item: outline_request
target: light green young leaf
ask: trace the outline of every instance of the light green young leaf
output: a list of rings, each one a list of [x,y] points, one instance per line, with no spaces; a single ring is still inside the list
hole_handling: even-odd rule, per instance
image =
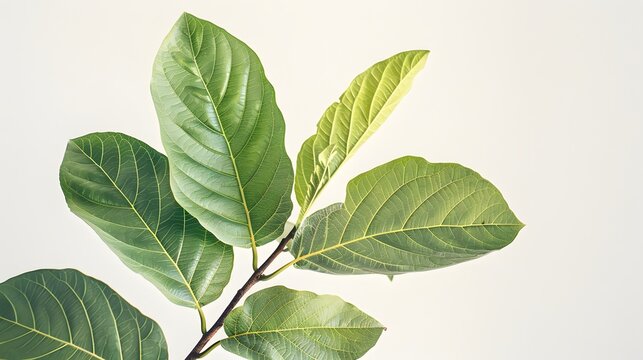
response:
[[[410,89],[413,79],[424,66],[429,52],[424,50],[403,52],[378,63],[377,63],[355,78],[339,100],[328,108],[317,125],[317,133],[305,141],[298,155],[295,183],[295,190],[298,202],[302,208],[302,217],[321,191],[338,169],[380,126]]]
[[[474,259],[511,243],[523,225],[509,208],[499,191],[489,182],[472,170],[456,164],[434,164],[417,157],[404,157],[380,166],[357,177],[348,184],[345,203],[332,205],[311,215],[296,233],[290,251],[295,258],[292,262],[299,268],[334,274],[363,274],[372,273],[390,275],[435,269]]]
[[[274,89],[267,79],[258,57],[248,46],[219,27],[185,13],[177,22],[162,44],[155,61],[151,85],[151,89],[160,124],[163,144],[167,152],[171,168],[171,185],[177,201],[207,229],[225,243],[236,246],[253,247],[268,243],[283,233],[284,225],[292,210],[291,194],[293,183],[292,165],[284,147],[285,126],[282,115],[276,103]]]
[[[38,270],[22,274],[0,284],[0,359],[69,359],[74,360],[107,359],[120,360],[124,359],[159,360],[168,358],[166,341],[162,331],[158,324],[138,311],[104,283],[71,269],[63,270]]]
[[[123,134],[115,133],[94,133],[69,141],[60,171],[60,183],[71,211],[89,224],[126,265],[149,280],[175,304],[198,308],[218,298],[229,280],[233,264],[233,248],[219,241],[207,231],[175,201],[170,188],[167,158],[143,142]]]
[[[227,350],[248,359],[277,359],[290,360],[313,359],[356,359],[361,357],[377,342],[384,328],[379,322],[338,297],[327,295],[317,295],[311,292],[293,290],[280,286],[276,286],[262,290],[249,296],[242,307],[234,309],[225,321],[225,332],[229,336],[220,343]]]

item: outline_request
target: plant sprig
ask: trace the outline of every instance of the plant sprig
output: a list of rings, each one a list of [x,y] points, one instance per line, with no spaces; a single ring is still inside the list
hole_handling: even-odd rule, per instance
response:
[[[118,133],[92,133],[69,141],[60,169],[60,184],[70,210],[89,225],[125,265],[152,283],[171,303],[197,309],[202,334],[186,359],[203,358],[219,347],[248,359],[360,358],[375,345],[385,328],[377,320],[338,297],[274,286],[253,293],[240,303],[258,281],[269,281],[291,267],[336,275],[375,274],[389,276],[435,269],[474,259],[510,244],[523,226],[495,187],[476,172],[457,164],[431,163],[422,158],[410,156],[395,159],[355,177],[347,186],[345,200],[308,214],[331,178],[384,122],[411,87],[412,82],[427,61],[428,50],[404,51],[373,65],[357,76],[335,103],[330,105],[317,124],[317,131],[304,142],[297,157],[295,172],[285,148],[285,122],[275,99],[275,92],[257,55],[246,44],[214,24],[186,13],[179,18],[162,44],[154,62],[151,88],[166,156],[134,137]],[[100,281],[74,270],[44,270],[21,274],[0,284],[0,358],[113,358],[168,359],[166,340],[160,327]],[[252,252],[252,273],[209,328],[202,308],[219,298],[233,271],[233,252],[245,248]],[[294,191],[300,210],[294,226],[283,236],[293,209],[291,197]],[[278,244],[267,259],[260,263],[257,248],[278,240]],[[267,269],[286,251],[293,258],[268,274]],[[214,341],[222,328],[226,336]]]

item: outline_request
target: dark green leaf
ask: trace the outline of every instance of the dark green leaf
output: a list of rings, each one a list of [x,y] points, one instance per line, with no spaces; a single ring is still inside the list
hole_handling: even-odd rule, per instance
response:
[[[169,181],[169,169],[166,157],[144,143],[126,135],[115,133],[97,133],[70,140],[60,170],[60,182],[70,209],[91,226],[128,267],[141,274],[156,286],[174,303],[199,308],[217,298],[229,280],[233,262],[232,247],[221,242],[208,232],[176,202],[171,192]]]
[[[20,275],[0,284],[0,358],[5,359],[117,359],[122,360],[137,359],[146,360],[168,359],[166,340],[158,324],[142,314],[105,284],[74,270],[38,270]]]

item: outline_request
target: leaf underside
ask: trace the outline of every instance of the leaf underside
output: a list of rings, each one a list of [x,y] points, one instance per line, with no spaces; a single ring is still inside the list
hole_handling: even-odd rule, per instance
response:
[[[225,321],[225,332],[229,336],[220,343],[227,350],[248,359],[280,359],[289,360],[312,359],[357,359],[375,345],[384,328],[381,324],[352,305],[335,296],[319,295],[310,292],[293,290],[280,286],[275,286],[255,293],[248,297],[243,306],[233,310]]]
[[[515,216],[498,190],[474,171],[457,164],[430,163],[420,157],[404,157],[380,166],[357,177],[348,184],[345,203],[332,205],[315,213],[307,218],[296,234],[290,250],[296,260],[295,267],[333,274],[366,274],[370,273],[390,275],[435,269],[473,259],[508,245],[515,237],[523,225]]]
[[[397,54],[372,66],[353,80],[347,90],[341,95],[340,99],[327,109],[318,123],[316,134],[305,141],[298,155],[295,182],[295,190],[298,202],[304,214],[330,179],[344,162],[376,131],[410,89],[413,79],[424,66],[429,52],[425,50],[415,50]]]
[[[170,188],[168,159],[146,144],[127,135],[116,133],[94,133],[69,141],[60,172],[60,183],[71,211],[89,224],[126,265],[149,280],[173,302],[182,306],[198,307],[217,299],[229,280],[233,263],[232,247],[219,241],[205,229],[175,201]]]
[[[163,144],[168,156],[172,174],[171,185],[178,202],[220,240],[230,245],[247,247],[263,245],[275,239],[283,233],[284,225],[292,210],[291,194],[293,183],[293,170],[284,145],[285,126],[282,115],[276,103],[274,89],[267,79],[257,55],[245,44],[217,26],[185,13],[177,22],[161,46],[154,64],[151,89],[160,124]]]
[[[155,360],[168,358],[166,341],[160,327],[152,320],[143,315],[105,284],[74,270],[38,270],[20,275],[0,284],[0,358],[5,359],[119,359],[146,359]]]

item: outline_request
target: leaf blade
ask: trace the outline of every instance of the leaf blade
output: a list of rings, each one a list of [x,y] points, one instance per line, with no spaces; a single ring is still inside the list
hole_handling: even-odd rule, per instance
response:
[[[374,274],[395,275],[409,272],[431,270],[473,259],[508,245],[524,225],[515,216],[498,190],[474,171],[456,164],[432,164],[421,158],[405,157],[387,163],[356,177],[348,185],[345,203],[332,205],[313,214],[304,223],[295,236],[290,251],[295,258],[292,262],[298,268],[336,274]]]
[[[185,13],[177,22],[159,50],[155,61],[151,89],[160,124],[163,144],[166,149],[172,170],[172,188],[179,203],[221,241],[234,246],[253,247],[268,243],[282,234],[284,225],[292,209],[290,197],[293,180],[293,170],[284,146],[285,127],[282,115],[276,104],[274,89],[265,76],[263,68],[256,54],[245,44],[218,26]]]
[[[282,359],[312,359],[329,358],[358,359],[376,343],[384,328],[381,324],[352,305],[335,296],[319,295],[305,291],[295,291],[279,285],[252,294],[241,307],[234,309],[225,321],[225,330],[228,337],[220,342],[226,350],[249,359],[277,358]]]
[[[0,349],[0,358],[29,358],[43,356],[76,359],[168,359],[167,346],[161,329],[155,322],[142,314],[106,285],[73,269],[63,270],[37,270],[17,276],[0,284]]]
[[[60,168],[60,183],[70,210],[92,227],[104,241],[126,265],[149,280],[170,300],[176,304],[198,308],[218,298],[230,277],[233,261],[232,247],[222,243],[209,233],[174,200],[169,183],[169,169],[166,157],[144,143],[127,135],[116,133],[93,133],[70,141]]]
[[[429,52],[424,49],[399,53],[374,65],[356,77],[339,99],[326,110],[318,124],[316,133],[305,141],[298,155],[295,185],[297,200],[301,207],[303,216],[321,191],[339,168],[382,124],[410,89],[413,79],[424,66]]]

